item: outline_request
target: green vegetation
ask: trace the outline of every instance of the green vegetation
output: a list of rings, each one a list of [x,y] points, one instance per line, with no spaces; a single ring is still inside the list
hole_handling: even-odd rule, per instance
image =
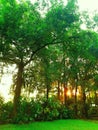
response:
[[[10,90],[14,100],[4,104],[3,96],[0,96],[0,123],[25,123],[35,121],[45,121],[58,119],[77,118],[91,118],[91,116],[98,116],[98,13],[94,12],[92,16],[89,16],[87,12],[79,12],[78,4],[77,0],[68,0],[66,5],[62,2],[56,0],[38,1],[35,3],[31,3],[30,0],[0,0],[0,80],[2,79],[2,75],[5,74],[4,66],[16,66],[15,70],[12,75],[13,75],[13,83]],[[82,25],[85,25],[85,29],[82,29]],[[35,97],[32,96],[36,93]],[[7,68],[7,72],[10,70]]]
[[[5,130],[97,130],[98,128],[98,124],[93,122],[84,121],[80,120],[58,120],[60,121],[46,122],[35,122],[31,124],[25,125],[27,124],[21,125],[9,125],[11,124],[7,125],[2,125],[1,124],[0,129]]]
[[[26,123],[34,121],[50,121],[60,119],[70,119],[74,118],[74,114],[72,109],[70,109],[66,108],[63,104],[61,104],[59,100],[53,98],[49,98],[48,100],[44,98],[42,99],[41,99],[34,101],[33,99],[30,101],[25,100],[27,99],[21,99],[20,106],[18,109],[18,115],[13,118],[11,118],[12,108],[13,104],[10,102],[5,103],[1,106],[0,113],[0,122],[3,123]]]

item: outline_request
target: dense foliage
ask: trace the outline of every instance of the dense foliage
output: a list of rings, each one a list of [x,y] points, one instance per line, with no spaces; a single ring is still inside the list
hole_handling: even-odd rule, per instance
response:
[[[50,121],[58,119],[69,119],[74,118],[74,114],[72,110],[65,107],[56,99],[54,98],[49,98],[48,100],[45,98],[44,98],[37,100],[34,101],[32,98],[31,101],[27,101],[26,99],[22,98],[21,97],[20,106],[18,109],[18,113],[16,117],[12,119],[11,115],[13,106],[12,102],[8,102],[1,105],[0,106],[1,110],[0,108],[0,123],[9,123],[7,122],[14,123],[26,123],[34,121]]]
[[[87,118],[91,115],[93,110],[96,111],[98,104],[98,41],[97,24],[98,14],[96,13],[92,18],[86,13],[80,14],[78,7],[77,0],[68,0],[65,6],[63,2],[51,1],[51,0],[40,2],[39,1],[33,4],[29,1],[5,0],[0,0],[0,69],[0,81],[3,74],[2,72],[3,64],[8,65],[16,65],[16,70],[13,74],[13,83],[11,87],[11,92],[13,96],[13,102],[4,103],[4,102],[1,96],[0,101],[0,111],[1,121],[18,123],[19,122],[27,122],[35,120],[48,120],[72,118]],[[86,25],[85,29],[82,29],[82,25]],[[57,97],[54,99],[49,97]],[[35,92],[35,98],[33,95]],[[25,98],[21,98],[22,95]]]

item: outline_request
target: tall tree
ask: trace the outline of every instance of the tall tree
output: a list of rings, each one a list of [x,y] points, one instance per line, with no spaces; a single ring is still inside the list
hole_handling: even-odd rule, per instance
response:
[[[42,18],[38,11],[37,12],[36,6],[32,4],[28,1],[27,2],[14,0],[13,1],[9,0],[1,0],[0,3],[1,3],[0,22],[0,62],[6,62],[12,64],[16,64],[17,66],[17,78],[15,86],[14,103],[14,108],[13,113],[15,117],[17,114],[20,97],[22,85],[23,83],[23,73],[26,66],[32,61],[34,57],[41,49],[50,44],[54,44],[61,43],[69,38],[74,38],[74,36],[68,34],[68,30],[74,26],[76,21],[78,21],[79,18],[76,11],[74,2],[71,4],[70,0],[66,6],[61,5],[63,4],[52,6],[48,12],[45,18]]]
[[[12,3],[12,1],[8,1],[2,0],[1,2],[2,8],[1,17],[2,19],[0,25],[0,42],[1,40],[0,47],[0,61],[7,62],[7,63],[16,64],[18,69],[17,76],[15,91],[14,100],[14,115],[16,115],[19,103],[20,93],[21,95],[21,89],[23,81],[23,75],[24,67],[31,62],[34,55],[39,50],[45,46],[43,43],[43,37],[45,32],[43,33],[44,28],[43,21],[40,15],[36,10],[34,5],[33,5],[29,2],[22,2],[22,1],[18,3],[14,0]]]

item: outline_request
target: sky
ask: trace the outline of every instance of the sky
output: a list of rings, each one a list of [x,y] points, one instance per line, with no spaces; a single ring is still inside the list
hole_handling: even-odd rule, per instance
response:
[[[0,96],[1,96],[5,97],[5,101],[7,101],[11,99],[12,99],[12,97],[9,92],[10,88],[10,87],[12,84],[13,76],[12,78],[12,73],[15,72],[16,72],[15,67],[15,65],[11,66],[8,66],[8,68],[5,67],[4,70],[4,74],[1,79],[1,76],[0,79]]]
[[[10,94],[9,95],[9,90],[12,83],[12,75],[8,74],[4,74],[1,81],[0,86],[0,95],[6,98],[4,99],[6,100],[10,99],[9,100],[12,98]]]
[[[0,85],[0,95],[3,95],[4,96],[6,101],[12,97],[9,95],[9,89],[11,85],[12,81],[12,75],[9,74],[5,74],[2,79]],[[90,12],[95,11],[93,10],[97,10],[98,12],[98,0],[78,0],[78,4],[79,4],[80,11],[87,10]],[[33,1],[35,0],[31,0]],[[13,71],[12,69],[11,71]]]
[[[82,10],[87,10],[91,12],[95,10],[97,10],[98,12],[98,0],[78,0],[79,6],[81,11]]]

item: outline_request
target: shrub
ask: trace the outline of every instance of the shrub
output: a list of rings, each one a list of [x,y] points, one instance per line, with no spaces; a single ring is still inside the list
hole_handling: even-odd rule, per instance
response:
[[[27,123],[33,120],[30,110],[31,109],[31,105],[29,101],[26,100],[26,98],[21,98],[20,103],[20,105],[18,109],[18,113],[16,117],[13,118],[12,123]]]
[[[46,98],[36,99],[38,100],[31,99],[31,101],[27,101],[27,99],[25,98],[21,98],[20,103],[20,105],[18,109],[18,113],[17,116],[12,119],[11,116],[13,107],[13,103],[12,102],[8,102],[1,105],[0,108],[1,106],[0,113],[0,119],[2,122],[21,123],[27,123],[33,121],[49,121],[57,119],[64,119],[73,118],[73,111],[69,109],[68,109],[55,98],[51,98],[47,99]]]
[[[44,120],[53,120],[58,118],[59,114],[60,103],[57,99],[53,98],[52,98],[47,99],[49,100],[45,99],[42,105],[43,107],[43,116],[44,114],[43,119]]]
[[[66,108],[66,107],[63,103],[63,106],[62,104],[59,110],[59,118],[62,119],[70,119],[74,118],[74,111],[70,109]]]
[[[60,107],[60,102],[57,100],[53,98],[49,98],[48,101],[46,98],[43,98],[39,99],[35,101],[33,100],[30,102],[31,106],[30,112],[32,116],[34,119],[35,120],[39,121],[40,120],[44,120],[45,121],[57,119],[59,114],[58,108]]]
[[[12,102],[8,101],[10,102],[4,103],[2,105],[0,111],[0,121],[4,123],[12,121],[11,120],[11,115],[13,107],[13,106]]]
[[[29,114],[31,115],[31,119],[32,118],[35,120],[42,120],[43,116],[42,118],[42,113],[43,111],[41,101],[39,100],[34,101],[33,98],[30,102]]]

